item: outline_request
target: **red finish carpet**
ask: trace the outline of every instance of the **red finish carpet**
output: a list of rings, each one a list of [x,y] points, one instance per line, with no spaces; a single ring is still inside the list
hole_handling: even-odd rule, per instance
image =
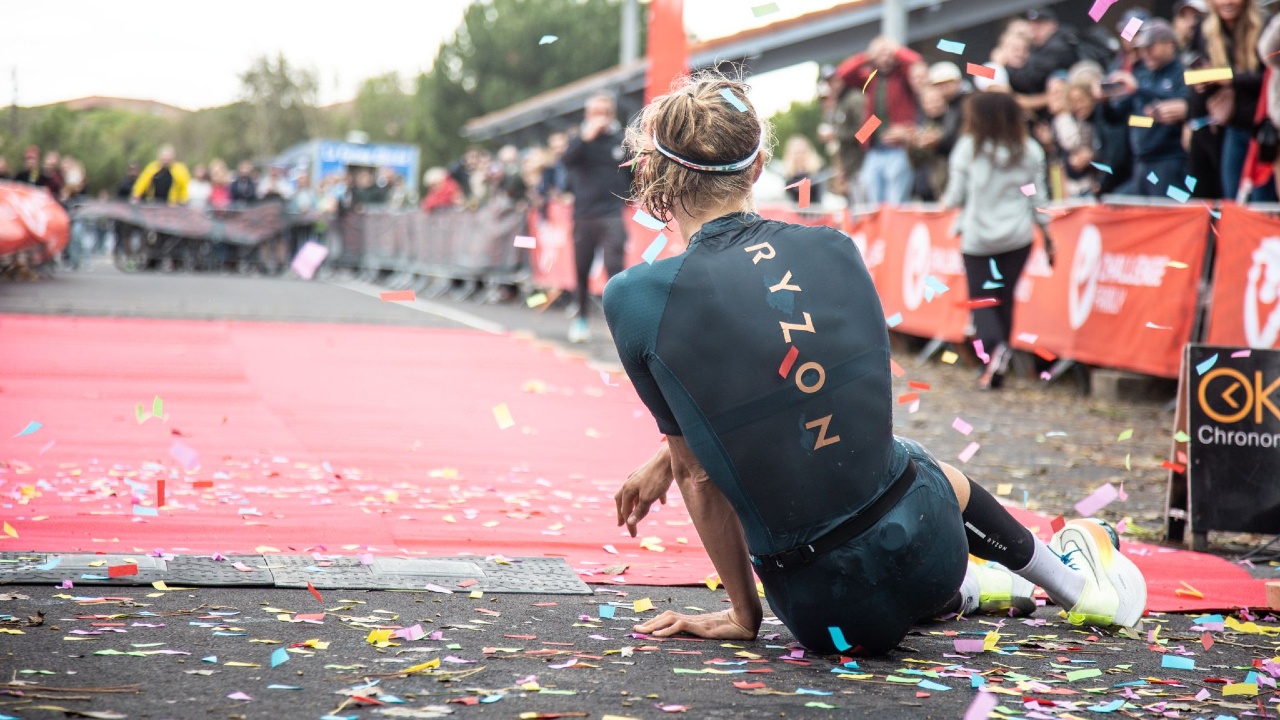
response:
[[[14,532],[0,534],[2,551],[170,552],[191,554],[273,552],[370,552],[381,555],[540,555],[564,557],[588,581],[660,585],[700,583],[712,570],[676,493],[641,526],[646,539],[632,539],[614,525],[613,492],[657,446],[658,431],[624,378],[602,374],[533,341],[475,332],[376,326],[0,316],[0,461],[0,517]],[[1152,611],[1204,610],[1265,605],[1264,583],[1217,557],[1127,543],[1124,548],[1147,575]],[[1025,513],[1021,519],[1048,535],[1048,519]],[[501,430],[499,405],[505,405],[515,425]],[[158,480],[164,480],[164,506],[157,508]]]

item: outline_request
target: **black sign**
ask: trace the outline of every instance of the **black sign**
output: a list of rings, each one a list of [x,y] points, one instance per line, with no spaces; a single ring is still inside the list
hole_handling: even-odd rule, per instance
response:
[[[1273,534],[1280,533],[1280,351],[1189,345],[1184,356],[1182,384],[1185,389],[1188,502],[1188,517],[1192,531],[1198,535],[1214,530]]]

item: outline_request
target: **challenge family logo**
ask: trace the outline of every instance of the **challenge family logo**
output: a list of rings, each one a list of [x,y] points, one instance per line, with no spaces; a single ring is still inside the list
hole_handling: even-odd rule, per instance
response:
[[[1263,240],[1252,256],[1253,263],[1248,271],[1244,305],[1244,328],[1247,342],[1251,347],[1266,348],[1274,347],[1280,337],[1280,285],[1280,238],[1272,237]],[[1265,311],[1264,306],[1271,306],[1265,322],[1261,321]]]

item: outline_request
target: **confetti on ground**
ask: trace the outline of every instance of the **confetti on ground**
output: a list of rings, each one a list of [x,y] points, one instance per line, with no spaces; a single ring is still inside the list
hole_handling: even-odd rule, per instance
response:
[[[966,68],[966,72],[971,75],[986,78],[990,80],[995,80],[995,69],[987,66],[973,63],[967,63]]]
[[[33,434],[39,430],[43,425],[40,423],[35,421],[31,421],[17,434],[13,437],[21,437]]]
[[[729,88],[725,88],[721,90],[721,96],[731,105],[740,112],[747,112],[748,108],[744,102]]]
[[[507,405],[505,403],[497,405],[493,409],[493,414],[500,430],[505,430],[515,425],[512,415]]]
[[[965,49],[965,43],[943,39],[940,39],[937,44],[937,49],[949,53],[959,55],[963,54]]]
[[[881,121],[876,115],[871,115],[864,123],[855,135],[855,139],[860,143],[866,144],[870,138],[881,125]]]
[[[391,302],[414,301],[416,297],[414,290],[404,290],[402,291],[389,291],[380,293],[380,299],[384,302]]]

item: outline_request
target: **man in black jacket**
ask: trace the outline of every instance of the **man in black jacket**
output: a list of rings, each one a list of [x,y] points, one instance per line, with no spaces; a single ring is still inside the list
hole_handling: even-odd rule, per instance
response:
[[[1049,77],[1056,71],[1068,69],[1079,60],[1076,46],[1078,39],[1073,28],[1060,26],[1055,12],[1050,7],[1028,11],[1024,17],[1030,22],[1033,34],[1031,51],[1027,60],[1021,67],[1008,67],[1009,82],[1013,92],[1027,99],[1019,98],[1025,108],[1037,110],[1047,104],[1044,95]]]
[[[610,278],[624,270],[627,235],[622,210],[631,188],[632,176],[630,166],[619,167],[625,161],[624,132],[616,117],[616,98],[610,93],[599,93],[588,99],[580,132],[569,144],[561,160],[568,175],[569,187],[574,196],[574,239],[578,311],[569,332],[569,342],[580,343],[589,340],[588,314],[590,290],[590,272],[597,250],[602,251],[606,272]]]

